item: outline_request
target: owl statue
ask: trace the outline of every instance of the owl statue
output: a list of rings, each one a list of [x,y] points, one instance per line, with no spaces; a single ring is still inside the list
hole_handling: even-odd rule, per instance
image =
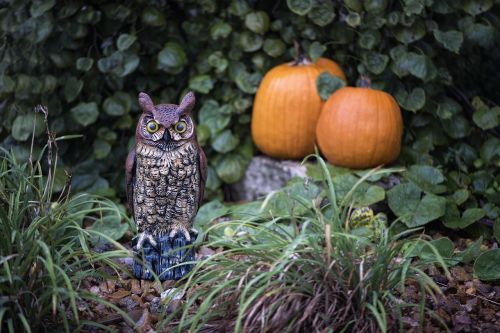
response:
[[[139,233],[134,242],[136,257],[134,263],[134,274],[137,278],[152,280],[155,273],[161,281],[179,279],[191,270],[195,253],[190,246],[197,232],[192,228],[193,220],[202,201],[206,176],[206,158],[196,139],[195,125],[190,115],[195,103],[194,93],[188,92],[179,105],[169,104],[154,105],[151,98],[146,93],[140,93],[138,99],[142,112],[136,128],[135,145],[129,153],[126,162],[127,198],[138,228]]]

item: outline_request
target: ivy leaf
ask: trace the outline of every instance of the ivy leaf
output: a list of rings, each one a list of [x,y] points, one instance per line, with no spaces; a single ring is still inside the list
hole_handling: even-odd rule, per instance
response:
[[[223,58],[222,52],[216,51],[208,57],[208,64],[216,69],[216,73],[221,73],[225,71],[229,63],[228,63],[227,59]]]
[[[77,98],[81,91],[83,87],[83,81],[79,80],[78,79],[74,77],[70,77],[70,78],[66,80],[64,87],[64,95],[67,102],[69,103],[73,101]]]
[[[164,47],[158,54],[158,68],[168,73],[173,74],[177,74],[181,72],[184,66],[187,62],[187,57],[185,52],[179,44],[175,42],[167,42]]]
[[[45,128],[43,117],[36,113],[31,114],[23,115],[22,114],[18,115],[14,120],[12,127],[11,133],[13,138],[18,141],[25,141],[32,137],[34,127],[35,129],[35,136],[37,136],[44,132]]]
[[[344,0],[344,3],[346,7],[352,11],[359,12],[361,12],[363,9],[362,1],[360,0]]]
[[[415,112],[423,108],[426,102],[426,98],[425,91],[421,88],[414,88],[409,95],[405,90],[400,90],[396,92],[395,96],[398,102],[404,109]]]
[[[497,218],[494,223],[494,235],[497,240],[500,239],[500,218]]]
[[[467,200],[469,197],[469,191],[465,189],[458,189],[450,196],[449,197],[450,200],[457,205],[460,205],[467,201]]]
[[[121,223],[121,217],[118,211],[110,210],[106,210],[108,211],[103,211],[99,218],[94,221],[91,227],[91,230],[104,234],[114,240],[118,240],[126,233],[129,228],[128,224],[124,223]],[[106,242],[106,240],[92,233],[91,239],[94,244],[101,242]]]
[[[493,1],[491,0],[468,0],[470,1],[465,1],[462,6],[462,9],[469,14],[473,16],[475,16],[487,11],[493,6]]]
[[[450,98],[446,97],[441,100],[443,101],[438,104],[437,113],[437,115],[442,119],[450,119],[455,115],[459,114],[462,110],[461,106],[457,102]]]
[[[387,8],[388,2],[387,0],[363,0],[364,7],[367,12],[373,15],[375,15],[382,14],[385,10]]]
[[[491,47],[494,43],[496,34],[495,28],[490,25],[483,24],[479,23],[475,23],[465,28],[464,32],[466,39],[472,41],[485,48]]]
[[[452,138],[457,139],[463,138],[469,135],[471,129],[470,125],[468,121],[465,117],[461,115],[457,115],[451,119],[447,119],[441,120],[443,127],[444,131]]]
[[[236,84],[239,89],[246,93],[253,94],[257,91],[258,86],[262,78],[261,74],[257,72],[255,73],[250,74],[246,72],[240,72],[235,79]]]
[[[255,12],[252,12],[247,14],[245,18],[245,26],[251,31],[262,35],[263,34],[269,29],[269,17],[267,13],[263,11],[259,11]]]
[[[80,124],[85,127],[93,123],[97,120],[98,116],[98,108],[96,102],[91,102],[89,103],[80,103],[76,106],[71,109],[70,112],[75,120]]]
[[[454,30],[443,32],[435,29],[433,33],[436,40],[445,48],[453,52],[458,54],[461,46],[463,42],[463,33],[459,31]]]
[[[107,97],[103,104],[103,108],[105,112],[109,115],[114,116],[120,116],[126,113],[126,108],[123,104],[122,101],[115,97],[116,96]]]
[[[94,142],[94,155],[96,159],[103,159],[107,157],[110,154],[112,146],[107,141],[100,139],[96,139]]]
[[[472,118],[475,124],[482,129],[486,130],[494,128],[500,125],[500,107],[495,107],[491,108],[485,107],[481,107],[483,108],[478,109],[473,113]]]
[[[424,23],[418,20],[413,26],[409,27],[402,27],[397,30],[394,35],[397,40],[406,45],[412,43],[421,39],[425,36],[426,32],[426,28]]]
[[[412,165],[405,174],[406,178],[415,184],[421,189],[426,192],[437,193],[442,193],[446,191],[446,186],[438,185],[444,182],[445,178],[442,172],[438,169],[431,166],[425,165]]]
[[[286,45],[282,40],[273,38],[269,38],[264,41],[263,48],[264,52],[270,56],[275,58],[280,56],[284,54],[286,51]]]
[[[231,118],[226,115],[222,114],[221,109],[217,101],[209,99],[202,106],[199,112],[199,120],[200,124],[204,124],[210,131],[211,136],[214,137],[223,130],[227,127],[231,120]]]
[[[164,15],[161,11],[154,7],[147,7],[143,10],[141,18],[143,22],[147,25],[155,27],[160,27],[165,25],[166,24],[166,20]]]
[[[343,80],[337,77],[332,75],[328,72],[325,71],[318,76],[316,83],[317,90],[322,100],[327,100],[331,94],[333,94],[337,90],[345,86],[347,84]]]
[[[379,34],[377,31],[369,30],[367,31],[362,32],[358,40],[358,45],[363,48],[369,50],[371,50],[378,42],[380,38]]]
[[[493,249],[482,253],[476,260],[474,264],[474,273],[480,280],[489,281],[496,280],[500,279],[500,265],[497,264],[500,262],[500,249]]]
[[[388,202],[390,208],[396,216],[400,217],[403,223],[405,223],[407,227],[411,228],[423,225],[440,217],[445,215],[446,199],[432,194],[427,194],[422,197],[422,192],[417,186],[411,183],[404,183],[396,186],[387,192]]]
[[[316,60],[320,58],[326,50],[326,47],[320,43],[316,41],[314,41],[309,47],[309,56],[312,62],[316,62]]]
[[[392,68],[393,72],[400,77],[404,77],[409,73],[418,78],[425,80],[428,75],[428,64],[427,57],[423,55],[419,55],[415,53],[411,52],[407,52],[403,50],[399,49],[399,52],[391,52],[391,56],[395,59]]]
[[[336,15],[334,10],[333,1],[314,1],[311,9],[308,14],[308,18],[310,18],[312,22],[321,27],[325,27],[333,21]]]
[[[263,41],[262,37],[260,35],[252,33],[246,31],[240,34],[239,42],[244,52],[253,52],[258,50],[262,47]]]
[[[218,200],[214,200],[209,202],[202,205],[199,210],[194,220],[194,227],[198,230],[206,230],[206,226],[212,221],[229,213],[229,209],[225,206]]]
[[[360,14],[354,12],[350,12],[346,17],[346,22],[349,26],[354,28],[358,27],[361,23],[361,18]]]
[[[224,131],[220,133],[213,139],[212,144],[212,148],[217,151],[224,154],[229,152],[233,150],[237,147],[240,141],[239,138],[232,133],[231,130],[224,130]]]
[[[205,146],[209,139],[211,135],[211,131],[210,130],[206,124],[201,124],[201,123],[196,126],[196,134],[197,140],[201,146]]]
[[[213,81],[209,75],[199,75],[190,79],[189,84],[190,89],[205,94],[209,93],[213,88],[214,84],[213,85]]]
[[[406,15],[410,16],[411,15],[420,15],[422,12],[424,8],[424,4],[419,0],[404,0],[403,2],[404,4],[403,9]]]
[[[353,196],[354,201],[357,207],[364,207],[372,205],[385,199],[385,190],[380,186],[376,185],[366,186],[366,189],[361,187],[356,190]]]
[[[117,46],[118,50],[122,51],[126,50],[131,46],[132,46],[135,41],[137,40],[137,36],[128,34],[125,33],[120,35],[117,40]]]
[[[36,0],[32,2],[30,9],[30,13],[31,17],[36,18],[41,16],[52,8],[56,4],[56,0]]]
[[[125,51],[127,52],[124,52],[124,59],[122,67],[117,71],[117,75],[121,77],[124,77],[130,74],[135,71],[135,70],[138,66],[140,61],[140,59],[136,54],[129,51]]]
[[[232,0],[228,10],[229,13],[236,16],[242,16],[248,13],[251,9],[247,2],[244,0]]]
[[[94,59],[92,58],[84,57],[80,57],[82,58],[78,58],[76,62],[76,69],[84,72],[88,72],[92,67],[94,63]]]
[[[483,144],[483,145],[480,150],[480,155],[482,160],[486,163],[492,163],[495,157],[500,157],[500,139],[496,138],[497,137],[493,137],[486,140]]]
[[[485,216],[484,210],[480,208],[469,208],[465,210],[461,217],[459,211],[456,205],[448,203],[446,208],[446,212],[443,218],[443,223],[446,227],[454,229],[463,229],[467,227]]]
[[[234,154],[230,154],[226,155],[223,155],[216,167],[216,171],[217,175],[220,179],[226,183],[231,184],[236,182],[240,180],[244,175],[245,171],[245,167],[242,160],[238,155]]]
[[[307,14],[312,8],[313,4],[313,0],[287,0],[287,5],[291,11],[298,15],[303,16]]]
[[[439,254],[441,258],[447,261],[453,257],[454,249],[454,243],[450,239],[446,237],[442,237],[429,242],[429,245],[425,244],[416,251],[418,256],[423,260],[430,261],[434,262],[438,260],[436,254],[431,247],[432,246]]]
[[[4,74],[2,75],[0,75],[0,93],[12,93],[15,89],[16,84],[14,80],[12,80],[12,78]]]
[[[364,60],[363,62],[369,71],[377,75],[381,74],[385,69],[389,61],[389,57],[387,55],[375,52],[368,52],[364,57],[363,56]]]
[[[471,244],[469,244],[465,250],[461,251],[458,255],[458,259],[462,262],[466,264],[467,264],[471,262],[477,258],[481,253],[480,249],[483,241],[483,237],[481,236],[475,241]]]
[[[215,40],[227,38],[230,34],[232,30],[232,26],[225,22],[220,21],[211,26],[210,30],[210,34],[211,38]]]

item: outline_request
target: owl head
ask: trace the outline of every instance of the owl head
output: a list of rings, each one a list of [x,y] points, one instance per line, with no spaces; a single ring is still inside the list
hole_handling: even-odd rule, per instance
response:
[[[180,105],[170,104],[162,104],[154,105],[150,96],[145,93],[141,92],[138,97],[139,104],[143,112],[137,125],[136,132],[136,139],[145,144],[168,150],[177,148],[190,139],[195,139],[195,127],[191,117],[191,112],[195,104],[195,97],[192,92],[188,92],[183,98]]]

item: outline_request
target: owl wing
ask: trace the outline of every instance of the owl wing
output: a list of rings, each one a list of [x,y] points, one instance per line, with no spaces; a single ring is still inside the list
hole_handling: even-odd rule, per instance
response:
[[[199,148],[199,161],[200,181],[200,191],[198,201],[198,209],[201,205],[203,200],[205,184],[207,179],[207,163],[206,156],[202,148],[200,146]]]
[[[127,200],[129,208],[131,212],[132,216],[134,216],[133,196],[136,174],[136,150],[134,145],[127,155],[126,163],[125,168],[126,166],[126,184]]]

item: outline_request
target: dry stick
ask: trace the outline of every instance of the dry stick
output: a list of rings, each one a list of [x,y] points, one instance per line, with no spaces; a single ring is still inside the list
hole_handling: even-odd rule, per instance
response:
[[[324,279],[327,275],[331,266],[331,257],[333,250],[331,240],[331,226],[328,222],[325,225],[325,229],[326,249],[326,254],[327,256],[326,261],[328,270],[326,273]],[[325,308],[329,308],[330,299],[329,294],[330,293],[326,293],[325,302]]]
[[[498,306],[500,306],[500,303],[497,302],[487,298],[486,297],[475,294],[466,294],[468,295],[479,298],[490,303],[494,304]],[[449,286],[446,284],[438,282],[434,282],[439,286],[448,288]]]

